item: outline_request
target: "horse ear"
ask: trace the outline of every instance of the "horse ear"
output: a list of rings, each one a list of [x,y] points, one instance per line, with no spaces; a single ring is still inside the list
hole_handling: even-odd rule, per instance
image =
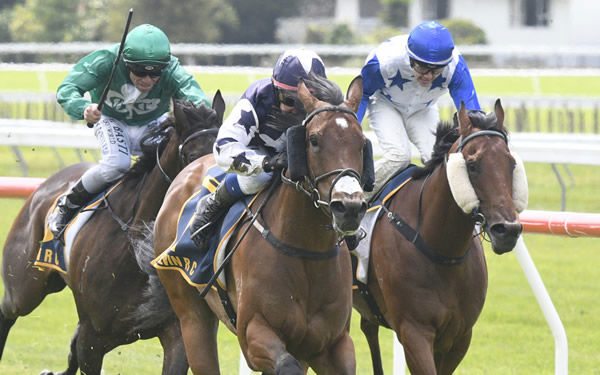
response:
[[[220,90],[219,91],[218,89],[213,98],[212,107],[216,112],[217,113],[218,123],[219,125],[222,124],[226,106],[225,107],[225,102]]]
[[[470,120],[463,100],[461,103],[458,113],[459,130],[461,135],[461,136],[466,137],[471,131],[472,125]]]
[[[363,92],[362,77],[361,75],[357,75],[351,82],[348,88],[346,95],[346,105],[355,112],[357,111],[361,100]]]
[[[318,99],[313,96],[308,89],[305,84],[303,80],[300,80],[298,87],[298,95],[304,106],[304,108],[307,113],[311,113],[315,109],[317,105]]]
[[[504,111],[499,98],[498,98],[495,103],[495,104],[494,108],[497,120],[498,127],[501,129],[503,128],[504,116]]]

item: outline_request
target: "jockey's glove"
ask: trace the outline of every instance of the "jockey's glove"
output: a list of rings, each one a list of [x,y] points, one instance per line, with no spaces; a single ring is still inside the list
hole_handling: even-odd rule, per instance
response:
[[[270,157],[268,156],[263,159],[262,167],[265,172],[271,172],[275,170],[280,170],[288,167],[288,163],[287,152],[281,152]]]

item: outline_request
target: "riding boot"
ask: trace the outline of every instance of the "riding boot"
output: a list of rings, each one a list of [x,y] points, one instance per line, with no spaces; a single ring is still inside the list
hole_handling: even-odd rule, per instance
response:
[[[366,237],[366,233],[364,229],[360,228],[358,232],[353,235],[349,235],[344,237],[344,239],[349,250],[351,251],[355,250],[358,246],[360,242],[360,241]]]
[[[195,244],[200,249],[206,249],[209,240],[214,231],[216,221],[227,212],[229,208],[237,199],[231,196],[223,181],[217,188],[215,192],[203,197],[198,201],[190,227],[191,238]]]
[[[94,194],[90,193],[85,189],[81,180],[81,178],[73,187],[70,192],[60,197],[55,208],[48,219],[48,225],[55,238],[57,238],[62,234],[63,230],[81,208],[93,198]]]

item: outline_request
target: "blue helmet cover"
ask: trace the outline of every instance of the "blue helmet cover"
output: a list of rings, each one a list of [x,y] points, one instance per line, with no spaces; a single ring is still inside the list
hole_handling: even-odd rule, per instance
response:
[[[274,67],[272,78],[275,86],[288,90],[296,90],[299,82],[299,78],[307,78],[311,72],[320,76],[326,78],[325,67],[320,57],[313,51],[305,49],[289,49],[282,53]]]
[[[407,51],[410,57],[421,62],[433,65],[447,65],[452,59],[454,44],[452,36],[448,29],[435,21],[428,21],[418,25],[410,32],[407,45]]]

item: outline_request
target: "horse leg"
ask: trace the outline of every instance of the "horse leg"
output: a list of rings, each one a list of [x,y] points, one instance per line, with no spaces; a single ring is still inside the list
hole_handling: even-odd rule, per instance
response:
[[[188,372],[189,366],[185,352],[185,348],[178,319],[172,320],[158,336],[164,353],[162,375],[186,375]]]
[[[4,315],[0,308],[0,360],[2,357],[2,355],[7,338],[9,331],[16,321],[16,319],[7,319]]]
[[[311,366],[317,374],[346,375],[352,375],[356,374],[356,368],[355,351],[353,341],[347,333],[339,339],[327,352],[313,360],[310,361]]]
[[[380,347],[378,337],[378,333],[379,325],[371,322],[368,319],[361,317],[361,321],[360,326],[361,330],[365,336],[370,350],[371,357],[373,370],[373,375],[384,375],[381,357]]]
[[[170,302],[179,320],[188,361],[194,374],[219,374],[219,367],[217,345],[218,320],[206,302],[199,294],[197,289],[186,282],[178,272],[157,270],[160,279],[168,293]]]
[[[433,344],[435,333],[430,327],[420,327],[409,324],[405,324],[396,331],[399,339],[403,345],[407,364],[411,374],[428,375],[437,375],[433,352]]]
[[[452,374],[464,357],[470,345],[471,340],[472,336],[472,331],[470,331],[463,336],[458,338],[448,353],[447,353],[442,357],[438,360],[436,357],[436,362],[438,370],[438,375]]]
[[[64,371],[56,374],[49,370],[44,370],[38,375],[75,375],[78,369],[77,346],[77,341],[79,334],[80,324],[78,323],[77,327],[71,340],[69,357],[68,358],[68,368]]]
[[[113,349],[113,347],[108,345],[102,340],[102,336],[99,335],[89,323],[79,321],[78,328],[76,333],[75,342],[75,350],[74,354],[82,374],[91,375],[100,375],[104,356],[107,352]]]
[[[304,375],[305,372],[300,362],[287,352],[285,345],[280,338],[272,329],[260,315],[250,320],[243,334],[238,329],[238,339],[245,353],[250,366],[254,371],[261,370],[267,374]]]

